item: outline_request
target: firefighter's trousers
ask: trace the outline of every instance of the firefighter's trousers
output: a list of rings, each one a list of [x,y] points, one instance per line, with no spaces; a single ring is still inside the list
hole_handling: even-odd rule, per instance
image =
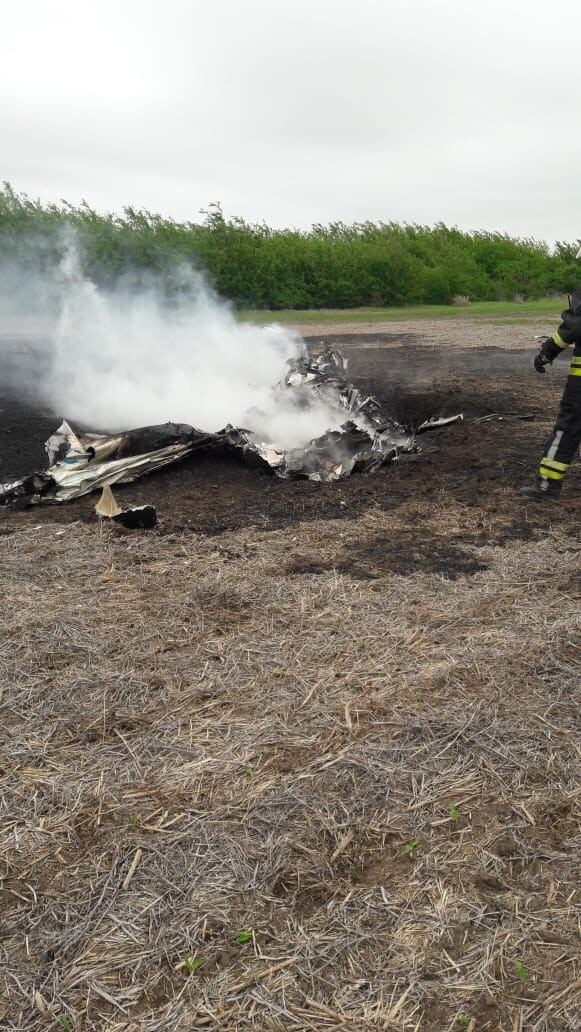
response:
[[[552,487],[557,488],[561,486],[576,452],[581,442],[581,342],[575,346],[568,378],[561,402],[556,423],[540,464],[539,477],[548,487],[550,481]]]

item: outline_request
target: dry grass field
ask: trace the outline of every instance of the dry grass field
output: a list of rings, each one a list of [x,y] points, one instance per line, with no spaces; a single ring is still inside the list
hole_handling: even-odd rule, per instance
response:
[[[574,470],[561,506],[547,508],[518,500],[514,489],[530,478],[557,405],[566,366],[541,379],[530,371],[531,336],[544,326],[483,326],[464,322],[453,329],[426,323],[349,334],[317,325],[313,344],[328,335],[348,353],[354,379],[374,390],[404,421],[464,411],[464,423],[424,438],[424,453],[372,476],[330,485],[281,482],[229,460],[189,462],[119,491],[120,500],[155,503],[161,521],[158,531],[124,534],[96,523],[92,500],[0,516],[0,738],[0,1029],[147,1032],[182,1030],[400,1030],[404,1032],[577,1032],[581,1026],[580,876],[581,476]],[[21,470],[40,447],[47,419],[6,398],[0,404],[1,477]],[[16,447],[19,422],[26,423],[29,445]]]

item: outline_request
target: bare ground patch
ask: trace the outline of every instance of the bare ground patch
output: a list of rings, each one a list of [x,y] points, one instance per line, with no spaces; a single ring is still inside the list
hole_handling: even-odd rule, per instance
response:
[[[306,554],[333,557],[338,533],[375,543],[382,513],[352,521],[313,523],[268,534],[238,532],[216,541],[194,535],[123,537],[79,524],[57,538],[49,525],[2,539],[2,885],[0,901],[3,963],[0,981],[4,1028],[39,1029],[62,1018],[83,1029],[455,1028],[475,1018],[477,1029],[576,1029],[581,998],[578,919],[579,615],[567,578],[579,561],[579,544],[555,532],[543,541],[482,549],[488,569],[450,582],[428,572],[370,580],[332,571],[290,577],[283,566],[298,532]],[[236,942],[243,929],[254,938]]]

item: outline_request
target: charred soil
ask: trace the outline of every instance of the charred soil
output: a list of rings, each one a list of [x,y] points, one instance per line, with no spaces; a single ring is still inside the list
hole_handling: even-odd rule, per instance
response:
[[[540,515],[538,505],[521,503],[516,489],[533,478],[545,437],[549,434],[563,384],[564,365],[542,379],[530,369],[530,354],[494,347],[449,350],[359,335],[330,338],[332,344],[345,349],[354,381],[384,402],[386,410],[405,425],[418,427],[426,418],[464,413],[464,423],[421,436],[422,454],[401,459],[377,474],[324,485],[303,481],[284,482],[266,472],[248,467],[234,456],[198,455],[134,484],[114,489],[122,505],[153,504],[158,510],[160,534],[188,531],[212,535],[252,527],[271,531],[309,520],[353,518],[372,508],[409,518],[410,534],[421,533],[422,513],[447,502],[464,507],[471,514],[463,536],[465,544],[502,543],[514,537],[527,540],[548,519],[576,532],[581,496],[581,477],[574,469],[560,512]],[[0,479],[6,480],[44,466],[44,443],[58,419],[10,396],[0,400]],[[63,505],[39,508],[20,513],[0,513],[0,535],[28,523],[94,522],[94,496]],[[414,559],[405,560],[410,569],[446,569],[446,560],[421,541]]]

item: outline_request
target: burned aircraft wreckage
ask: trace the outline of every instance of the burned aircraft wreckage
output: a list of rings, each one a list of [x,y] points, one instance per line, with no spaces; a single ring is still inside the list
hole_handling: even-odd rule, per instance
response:
[[[327,349],[314,358],[305,354],[290,362],[280,390],[295,392],[297,403],[307,405],[316,397],[347,418],[338,430],[330,430],[301,448],[283,449],[275,443],[265,442],[250,430],[228,426],[216,433],[207,433],[186,424],[169,423],[141,428],[110,435],[74,431],[65,420],[46,443],[48,469],[0,486],[0,505],[26,506],[74,499],[108,485],[127,483],[199,452],[212,450],[240,454],[248,463],[271,470],[281,479],[305,478],[321,482],[338,480],[356,472],[371,473],[402,454],[419,452],[416,435],[462,418],[428,420],[414,431],[408,430],[386,415],[373,397],[365,395],[348,381],[346,369],[347,364],[340,352]]]

